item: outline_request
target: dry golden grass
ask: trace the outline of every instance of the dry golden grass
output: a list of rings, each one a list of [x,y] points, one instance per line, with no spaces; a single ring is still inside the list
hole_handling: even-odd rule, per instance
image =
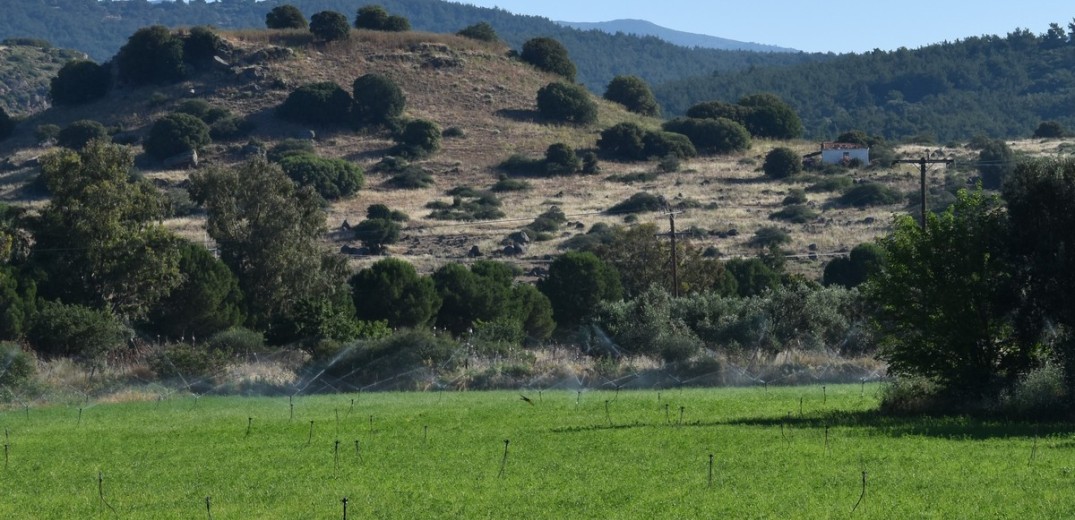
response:
[[[546,262],[566,237],[587,231],[594,223],[622,224],[625,217],[602,212],[640,190],[661,195],[673,203],[690,200],[699,206],[675,217],[678,231],[694,227],[709,232],[736,230],[739,234],[720,239],[714,232],[694,241],[701,247],[713,246],[729,256],[753,256],[759,252],[748,243],[756,230],[769,225],[787,229],[793,240],[785,249],[801,257],[790,266],[800,272],[817,274],[831,254],[843,253],[889,231],[893,216],[907,211],[906,204],[858,209],[832,207],[833,193],[809,193],[809,204],[821,213],[817,220],[804,224],[788,224],[768,219],[791,189],[807,186],[797,182],[767,182],[760,170],[766,152],[777,146],[789,146],[802,154],[817,150],[817,143],[757,141],[744,153],[685,161],[680,172],[660,175],[654,181],[628,184],[607,180],[610,175],[655,171],[656,164],[603,162],[599,175],[528,179],[533,190],[501,194],[505,218],[492,222],[448,222],[431,220],[426,205],[430,200],[451,200],[444,193],[457,185],[485,189],[497,182],[497,165],[515,153],[539,159],[549,145],[560,141],[578,149],[594,149],[601,129],[625,120],[650,128],[659,128],[660,120],[628,113],[617,105],[599,99],[599,123],[588,128],[538,122],[535,99],[537,90],[558,78],[510,58],[507,47],[454,36],[415,32],[393,33],[354,30],[345,42],[315,43],[306,31],[249,30],[222,33],[237,50],[234,67],[212,71],[178,85],[119,89],[104,100],[80,107],[46,111],[23,123],[24,128],[90,118],[143,137],[150,123],[185,98],[198,97],[248,118],[257,125],[253,135],[268,145],[312,130],[276,119],[272,113],[292,89],[307,82],[334,81],[349,91],[354,79],[366,73],[385,74],[400,84],[407,98],[406,115],[462,130],[466,137],[443,139],[441,152],[420,164],[434,174],[436,186],[415,191],[385,188],[386,174],[367,174],[366,187],[356,197],[334,203],[328,209],[327,224],[332,229],[362,221],[370,204],[385,204],[412,216],[401,242],[390,247],[391,254],[407,258],[424,272],[461,259],[474,244],[487,253],[502,249],[502,239],[554,205],[562,208],[571,223],[556,240],[533,244],[524,258],[511,260],[527,266]],[[318,154],[352,160],[368,170],[394,146],[388,135],[312,127],[316,133]],[[46,151],[35,147],[28,129],[0,146],[11,167],[0,170],[0,195],[9,201],[20,197],[17,188],[36,175],[35,158]],[[908,194],[917,189],[917,166],[903,166],[850,173],[854,178],[880,181]],[[238,143],[212,145],[203,159],[206,164],[224,166],[242,161]],[[1071,147],[1071,141],[1039,140],[1014,142],[1017,151],[1049,156]],[[899,152],[910,159],[926,153],[974,161],[976,151],[908,145]],[[270,45],[292,48],[294,57],[248,65],[242,58]],[[165,224],[190,240],[205,241],[202,219],[172,219]],[[189,171],[157,171],[152,164],[140,164],[148,179],[177,186],[187,178]],[[654,222],[667,230],[667,216],[642,213],[638,222]],[[376,259],[355,258],[355,266],[367,265]],[[250,79],[247,70],[257,69],[259,79]],[[939,169],[931,173],[931,182],[939,182]]]

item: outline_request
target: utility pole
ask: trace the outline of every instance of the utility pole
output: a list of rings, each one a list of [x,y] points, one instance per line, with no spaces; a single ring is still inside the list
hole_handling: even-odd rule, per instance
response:
[[[673,297],[678,298],[679,296],[678,269],[678,265],[677,238],[675,226],[675,215],[683,212],[679,211],[672,211],[670,208],[667,213],[670,224],[670,231],[667,235],[671,240],[671,260],[672,286],[672,291]]]
[[[920,224],[922,229],[926,230],[927,199],[926,178],[927,164],[942,164],[949,165],[953,163],[954,159],[930,159],[924,156],[920,159],[914,160],[894,160],[892,164],[918,164],[920,167],[920,192],[921,214]]]

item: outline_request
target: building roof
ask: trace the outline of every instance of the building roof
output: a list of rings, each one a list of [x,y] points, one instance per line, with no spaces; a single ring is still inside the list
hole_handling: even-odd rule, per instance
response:
[[[869,146],[854,143],[838,142],[824,142],[820,144],[822,150],[850,150],[869,149]]]

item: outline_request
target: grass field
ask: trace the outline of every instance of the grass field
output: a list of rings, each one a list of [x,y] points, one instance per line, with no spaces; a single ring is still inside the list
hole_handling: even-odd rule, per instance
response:
[[[1071,518],[1075,513],[1075,448],[1072,425],[986,423],[968,419],[888,419],[874,416],[878,385],[613,392],[567,391],[526,392],[532,406],[514,392],[352,394],[265,398],[173,397],[154,402],[6,409],[0,419],[7,436],[0,518],[343,518],[342,497],[348,497],[348,518]]]

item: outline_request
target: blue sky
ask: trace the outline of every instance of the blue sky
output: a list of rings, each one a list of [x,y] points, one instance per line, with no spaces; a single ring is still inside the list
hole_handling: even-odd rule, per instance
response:
[[[673,29],[751,42],[770,44],[813,52],[865,52],[874,49],[891,50],[902,46],[910,48],[984,34],[1006,34],[1017,27],[1026,28],[1037,34],[1045,32],[1052,21],[1066,28],[1075,16],[1075,4],[1071,0],[1023,1],[980,0],[973,2],[946,0],[900,0],[887,2],[834,0],[815,2],[800,0],[738,0],[734,1],[668,0],[454,0],[460,3],[501,8],[514,13],[542,16],[555,20],[579,22],[594,22],[625,18],[643,19]]]

